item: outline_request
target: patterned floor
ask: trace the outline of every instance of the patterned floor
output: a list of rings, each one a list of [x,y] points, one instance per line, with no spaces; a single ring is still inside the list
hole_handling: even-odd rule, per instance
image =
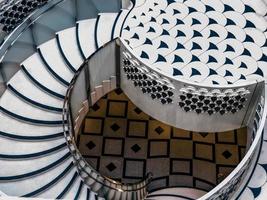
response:
[[[131,102],[119,88],[105,97],[93,106],[86,119],[83,132],[78,139],[79,149],[86,159],[92,165],[103,174],[114,179],[127,183],[135,182],[143,178],[147,172],[153,172],[154,178],[149,190],[170,186],[188,186],[195,187],[207,190],[211,189],[233,170],[243,156],[245,151],[246,139],[246,130],[244,129],[222,133],[194,133],[174,128],[153,119],[144,113]]]
[[[207,84],[217,84],[224,85],[238,83],[248,80],[262,79],[267,72],[265,65],[267,58],[266,44],[267,28],[267,23],[263,16],[258,15],[250,5],[249,1],[236,0],[232,1],[228,0],[215,0],[211,1],[203,0],[148,0],[140,7],[134,8],[127,19],[121,36],[127,41],[136,54],[146,63],[175,78],[182,78]]]

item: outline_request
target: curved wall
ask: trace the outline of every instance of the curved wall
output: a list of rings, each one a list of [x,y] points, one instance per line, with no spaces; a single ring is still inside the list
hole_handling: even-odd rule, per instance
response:
[[[121,87],[129,98],[139,107],[151,116],[172,126],[188,130],[200,132],[219,132],[236,129],[247,126],[251,118],[254,117],[255,109],[260,93],[264,87],[264,81],[256,81],[246,82],[242,85],[230,86],[208,86],[182,80],[173,79],[156,70],[150,68],[140,61],[138,59],[123,40],[121,42],[121,82]],[[217,98],[213,103],[213,97]],[[194,102],[193,98],[196,98],[196,102]],[[149,80],[152,84],[148,84]],[[163,94],[165,92],[167,96]],[[218,112],[216,111],[218,106]]]

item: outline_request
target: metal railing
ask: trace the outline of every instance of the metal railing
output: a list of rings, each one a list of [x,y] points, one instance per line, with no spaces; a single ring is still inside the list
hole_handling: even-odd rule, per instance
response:
[[[71,82],[66,94],[63,106],[63,120],[68,122],[63,125],[64,132],[67,143],[80,175],[83,179],[86,184],[95,192],[100,196],[108,199],[116,196],[116,199],[128,199],[139,200],[144,199],[147,194],[147,186],[150,182],[152,177],[152,173],[148,173],[144,179],[137,183],[131,184],[124,184],[120,183],[102,175],[97,171],[88,163],[85,160],[79,151],[75,141],[74,130],[74,124],[72,116],[71,108],[71,104],[72,94],[76,81],[81,73],[86,69],[86,63],[98,53],[96,52],[82,65],[75,75]],[[107,46],[115,41],[111,41],[111,42],[105,45]],[[101,49],[97,50],[100,51]]]

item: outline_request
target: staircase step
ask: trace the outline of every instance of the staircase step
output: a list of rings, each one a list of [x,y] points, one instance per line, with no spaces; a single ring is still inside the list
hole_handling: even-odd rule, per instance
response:
[[[51,135],[59,134],[63,132],[63,130],[62,126],[41,126],[32,124],[28,124],[24,122],[6,115],[4,113],[0,112],[0,122],[1,120],[0,132],[4,132],[0,135],[3,135],[4,133],[13,135],[14,136],[19,136],[22,140],[24,136],[30,140],[32,139],[30,138],[35,138],[35,140],[42,139],[42,137],[47,137]]]
[[[16,114],[17,113],[12,112],[9,110],[1,106],[0,107],[0,111],[6,115],[7,115],[18,120],[22,121],[26,123],[42,125],[45,125],[58,126],[63,124],[63,122],[62,120],[57,121],[53,120],[54,121],[48,120],[43,120],[35,119]],[[67,122],[65,121],[64,121],[65,124]]]
[[[75,197],[79,191],[77,190],[79,190],[80,182],[82,181],[80,177],[78,177],[75,181],[71,188],[68,192],[64,197],[64,199],[75,199]]]
[[[51,183],[52,180],[59,175],[72,163],[72,159],[69,157],[57,165],[44,172],[37,175],[26,178],[20,180],[5,182],[0,181],[0,190],[4,192],[8,195],[17,196],[22,196],[30,193],[39,189],[45,185]],[[60,156],[59,153],[58,156]]]
[[[48,183],[33,191],[27,194],[23,195],[23,197],[28,197],[35,196],[53,187],[54,187],[55,184],[61,180],[59,179],[61,179],[74,167],[74,163],[72,161],[64,170],[63,172],[62,172],[54,178]]]
[[[38,47],[38,48],[43,56],[44,59],[51,68],[65,80],[69,82],[70,82],[73,77],[73,72],[69,67],[65,60],[60,52],[57,42],[58,41],[54,38],[55,39],[50,40],[43,44]]]
[[[66,92],[67,88],[67,87],[62,84],[53,77],[51,73],[47,70],[39,55],[37,54],[39,53],[36,53],[34,54],[22,63],[22,64],[30,75],[41,84],[51,90],[55,92],[64,96]]]
[[[105,44],[112,40],[112,35],[114,24],[115,24],[118,13],[100,13],[98,16],[96,24],[95,33],[95,37],[96,47],[99,48]]]
[[[32,106],[45,110],[52,112],[62,113],[63,112],[63,108],[52,107],[52,106],[42,104],[25,96],[14,88],[13,86],[9,85],[8,84],[7,89],[19,98],[28,104],[30,104]]]
[[[84,182],[80,192],[79,199],[84,200],[88,199],[87,198],[87,190],[88,188],[86,184],[85,186]]]
[[[82,20],[77,22],[77,28],[79,43],[80,47],[84,57],[87,58],[93,54],[96,50],[94,32],[95,34],[95,29],[96,19],[90,19],[86,20]]]
[[[1,143],[2,141],[0,148],[0,155],[12,155],[10,156],[19,155],[26,155],[35,154],[40,152],[44,152],[53,149],[56,151],[57,147],[59,147],[59,149],[64,149],[66,146],[65,138],[58,138],[51,141],[37,141],[33,142],[29,141],[18,141],[1,137],[0,138]],[[8,148],[8,147],[12,146],[12,149]],[[38,157],[37,155],[34,157]],[[2,156],[0,156],[1,160]]]
[[[70,69],[68,65],[65,61],[61,54],[55,38],[54,38],[39,46],[38,48],[43,56],[44,59],[51,68],[53,68],[53,70],[65,80],[69,82],[72,80],[73,76],[74,75],[72,70]]]
[[[30,80],[27,77],[22,71],[18,71],[12,78],[8,83],[15,89],[22,94],[28,98],[29,98],[41,104],[57,108],[62,108],[63,106],[63,101],[53,96],[42,90]]]
[[[64,30],[57,33],[57,41],[61,51],[65,58],[71,65],[75,70],[78,70],[84,61],[81,55],[81,53],[79,49],[78,44],[76,33],[76,27],[72,27]]]
[[[13,160],[9,159],[1,159],[0,162],[1,169],[0,176],[0,180],[3,181],[8,181],[7,177],[15,177],[9,180],[14,180],[21,179],[14,176],[20,176],[43,168],[55,162],[68,153],[69,149],[65,148],[59,150],[59,151],[52,154],[38,157],[34,159]],[[21,152],[20,154],[25,154],[35,152],[39,152],[39,150],[46,148],[46,150],[50,147],[54,147],[60,144],[62,144],[62,140],[57,140],[55,144],[55,142],[50,144],[46,147],[43,146],[46,144],[39,143],[39,145],[42,147],[38,148],[38,143],[34,144],[36,145],[23,144],[19,144],[19,142],[15,142],[12,144],[17,145],[19,146],[15,148],[15,152],[10,152],[8,153],[19,154],[19,147],[21,147],[21,150],[25,150],[25,152]],[[1,153],[4,152],[3,148],[0,149]],[[11,141],[6,143],[10,145]],[[36,149],[34,150],[29,148],[31,147]],[[1,137],[1,141],[5,141],[2,139]]]
[[[31,136],[25,136],[18,134],[11,133],[7,132],[0,131],[0,136],[5,138],[12,139],[20,141],[30,141],[51,140],[57,138],[64,137],[64,133],[62,132],[49,134],[41,136],[35,136],[37,135]]]
[[[67,191],[66,187],[71,180],[72,180],[74,176],[77,178],[78,174],[75,167],[73,167],[62,179],[51,188],[48,190],[44,192],[39,195],[38,194],[38,198],[54,198],[65,190],[67,194],[68,190]]]
[[[0,105],[11,112],[24,117],[31,118],[39,120],[50,121],[61,121],[62,119],[62,115],[59,113],[52,112],[43,110],[33,106],[24,101],[13,94],[10,90],[6,90],[6,91],[2,96],[0,100]]]

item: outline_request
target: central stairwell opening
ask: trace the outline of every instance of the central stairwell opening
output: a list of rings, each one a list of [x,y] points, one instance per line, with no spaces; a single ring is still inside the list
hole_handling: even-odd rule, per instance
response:
[[[191,194],[191,197],[200,197],[211,190],[225,179],[235,168],[240,162],[246,153],[247,139],[247,128],[223,132],[210,133],[206,132],[195,132],[176,128],[155,119],[147,114],[131,102],[122,89],[118,88],[105,95],[92,106],[86,114],[76,138],[77,146],[85,160],[96,170],[102,175],[123,184],[136,183],[144,179],[149,172],[153,174],[152,182],[148,184],[148,190],[151,194],[147,198],[155,199],[156,196],[166,195],[170,198],[178,198],[178,194],[182,197]],[[172,193],[170,190],[177,191]],[[193,191],[197,191],[195,195]]]

